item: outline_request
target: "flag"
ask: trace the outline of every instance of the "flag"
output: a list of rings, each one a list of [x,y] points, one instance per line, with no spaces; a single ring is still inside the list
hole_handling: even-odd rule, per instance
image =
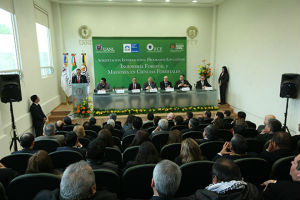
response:
[[[71,81],[68,65],[68,60],[67,55],[69,54],[65,53],[63,54],[64,56],[64,64],[62,68],[61,79],[61,87],[65,93],[68,97],[72,95],[72,88],[71,83],[72,79]]]
[[[71,54],[72,58],[72,76],[76,75],[76,71],[77,67],[75,58],[76,54]]]
[[[84,53],[82,53],[82,61],[81,74],[86,76],[87,81],[88,85],[87,91],[89,94],[90,88],[90,79],[88,71],[86,64],[86,54]]]

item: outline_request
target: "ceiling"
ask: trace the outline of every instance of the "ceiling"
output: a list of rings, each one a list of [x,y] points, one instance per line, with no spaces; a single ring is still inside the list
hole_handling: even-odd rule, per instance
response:
[[[174,6],[203,7],[212,6],[220,3],[224,1],[225,0],[50,0],[50,1],[59,3],[64,4],[93,5],[97,5],[95,4],[102,5],[117,5],[136,6]]]

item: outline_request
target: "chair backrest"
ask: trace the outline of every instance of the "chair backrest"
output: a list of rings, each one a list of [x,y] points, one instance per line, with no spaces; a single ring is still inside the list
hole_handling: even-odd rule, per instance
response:
[[[56,151],[57,147],[61,146],[60,145],[56,140],[37,140],[39,141],[35,141],[34,148],[36,150],[44,150],[48,152],[49,153]]]
[[[127,162],[130,161],[134,161],[139,150],[139,147],[141,146],[134,146],[126,148],[124,152],[123,153],[123,163],[125,166]]]
[[[113,145],[114,145],[118,146],[121,150],[121,142],[119,137],[113,136],[112,135]]]
[[[199,127],[200,129],[204,129],[210,124],[203,123],[199,124],[198,128]]]
[[[212,160],[216,155],[217,153],[221,151],[224,144],[224,142],[222,141],[207,141],[209,142],[205,142],[199,145],[200,148],[202,152],[203,156],[205,156],[208,160]]]
[[[297,147],[298,143],[298,142],[300,139],[300,135],[295,135],[291,137],[291,150],[295,153],[300,153],[300,148],[299,150],[300,147]]]
[[[82,155],[78,152],[69,150],[66,150],[62,151],[58,151],[50,153],[49,156],[51,157],[54,167],[54,168],[59,169],[63,169],[67,168],[70,164],[77,162],[83,159]]]
[[[169,134],[161,133],[163,134],[158,134],[153,136],[151,140],[154,145],[159,153],[161,149],[167,142],[169,137]]]
[[[143,123],[142,129],[147,129],[154,126],[154,123],[152,122],[148,122],[144,124]]]
[[[171,130],[179,130],[180,131],[187,128],[186,126],[182,125],[176,125],[172,127]]]
[[[85,130],[86,137],[91,140],[95,139],[96,137],[97,139],[98,134],[94,131],[90,130]]]
[[[271,169],[270,178],[277,180],[292,180],[289,171],[290,173],[291,162],[294,158],[296,156],[290,156],[282,158],[274,162]]]
[[[13,154],[3,157],[0,162],[5,166],[8,168],[10,168],[20,173],[21,174],[25,173],[25,169],[26,170],[29,158],[33,155],[32,154],[26,153],[20,153],[16,154]]]
[[[151,183],[153,171],[155,164],[144,164],[142,165],[134,166],[129,168],[123,173],[122,180],[122,190],[123,198],[134,198],[149,199],[152,197],[153,193],[151,186]]]
[[[90,140],[89,139],[84,137],[85,138],[78,138],[79,142],[81,143],[84,148],[87,148],[89,143],[90,143]]]
[[[263,143],[259,142],[258,141],[256,138],[246,138],[247,143],[248,147],[247,153],[248,152],[250,152],[261,153],[263,149]]]
[[[52,174],[44,173],[39,173],[37,174],[27,174],[19,176],[12,180],[9,185],[7,191],[8,197],[9,199],[13,199],[32,200],[38,192],[45,189],[49,190],[53,190],[60,187],[60,177]]]
[[[113,131],[112,135],[120,138],[120,140],[123,136],[123,132],[119,129],[116,129],[116,127]]]
[[[223,139],[225,141],[230,141],[233,136],[233,135],[229,130],[223,129],[219,129],[217,132],[217,137]]]
[[[187,163],[180,166],[182,172],[182,176],[180,185],[178,190],[176,196],[181,197],[188,196],[194,194],[197,189],[202,189],[210,184],[212,180],[211,172],[212,166],[215,163],[211,161],[195,161],[193,162]]]
[[[68,133],[68,131],[58,131],[54,134],[59,135],[64,135]]]
[[[182,135],[183,140],[184,139],[188,138],[197,139],[203,139],[203,135],[201,131],[190,131],[185,133]]]
[[[95,169],[94,171],[97,188],[98,189],[106,189],[113,193],[115,193],[119,194],[121,189],[121,179],[119,175],[115,172],[113,170],[107,169]]]
[[[63,127],[63,131],[70,132],[68,131],[73,131],[75,125],[67,125]]]
[[[172,161],[176,160],[174,159],[179,156],[181,148],[181,143],[175,143],[166,145],[164,147],[163,146],[160,152],[162,160],[163,159],[167,159]]]
[[[5,189],[2,183],[0,181],[0,200],[7,200],[6,190]]]
[[[88,128],[93,131],[95,131],[98,135],[98,132],[102,129],[101,126],[96,125],[92,125]]]
[[[268,163],[266,160],[259,158],[241,158],[243,159],[238,159],[234,161],[240,168],[242,176],[246,182],[249,182],[258,186],[269,178],[269,174],[270,168]]]
[[[134,134],[130,135],[129,135],[123,138],[122,143],[122,149],[123,151],[131,144],[133,139],[135,136]]]
[[[246,138],[254,138],[258,135],[258,131],[255,129],[251,128],[247,128],[243,130],[240,134]]]
[[[156,126],[153,126],[149,128],[148,127],[147,131],[149,135],[153,132],[152,131],[156,129]]]
[[[117,149],[112,147],[106,147],[105,152],[106,157],[108,161],[113,161],[120,166],[122,163],[122,155],[120,151],[120,150]]]

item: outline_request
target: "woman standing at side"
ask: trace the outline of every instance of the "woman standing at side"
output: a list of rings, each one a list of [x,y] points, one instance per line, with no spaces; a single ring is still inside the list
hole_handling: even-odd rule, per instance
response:
[[[220,100],[221,98],[220,104],[222,105],[226,103],[225,98],[226,90],[228,85],[229,77],[228,71],[226,66],[223,66],[222,68],[222,72],[219,77],[218,82],[219,82],[220,94]]]

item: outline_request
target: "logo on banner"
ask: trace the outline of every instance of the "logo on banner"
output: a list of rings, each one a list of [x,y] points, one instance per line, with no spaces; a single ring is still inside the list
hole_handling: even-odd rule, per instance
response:
[[[177,44],[173,43],[171,44],[170,45],[170,51],[173,52],[180,52],[184,51],[184,44],[180,43],[175,43]]]
[[[123,44],[123,53],[138,53],[139,51],[139,45],[138,43],[134,43],[132,44]]]
[[[162,52],[162,47],[157,47],[150,43],[148,45],[147,43],[146,49],[147,47],[147,52]]]
[[[101,44],[97,44],[96,47],[97,53],[115,53],[115,49],[112,47],[105,47]]]

